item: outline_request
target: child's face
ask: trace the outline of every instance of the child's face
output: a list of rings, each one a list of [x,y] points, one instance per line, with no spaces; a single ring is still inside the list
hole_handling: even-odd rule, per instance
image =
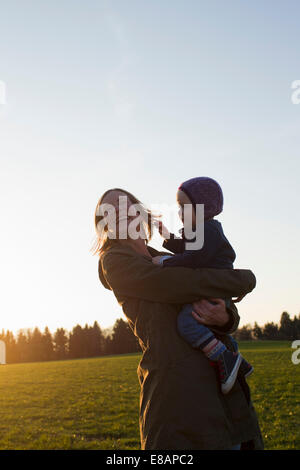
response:
[[[184,205],[187,204],[192,204],[191,200],[189,198],[186,194],[186,193],[180,190],[178,190],[177,193],[177,202],[179,206],[179,213],[178,211],[179,216],[183,223],[184,224],[185,223],[184,218]],[[196,221],[196,216],[195,211],[193,206],[192,209],[192,221],[187,221],[186,219],[186,223],[191,222],[192,222],[192,225],[195,225]],[[188,213],[189,212],[186,212],[186,217]]]

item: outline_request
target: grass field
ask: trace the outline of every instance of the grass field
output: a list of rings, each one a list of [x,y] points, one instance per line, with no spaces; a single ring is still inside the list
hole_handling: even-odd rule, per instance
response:
[[[139,354],[125,355],[88,359],[41,363],[13,364],[0,367],[0,449],[139,449],[138,411],[139,397],[139,386],[136,373],[137,365],[140,358]],[[290,342],[240,342],[240,348],[245,357],[255,366],[255,373],[248,379],[252,392],[252,396],[259,418],[266,449],[300,449],[300,433],[299,429],[300,413],[300,365],[294,365],[291,361],[292,348]]]

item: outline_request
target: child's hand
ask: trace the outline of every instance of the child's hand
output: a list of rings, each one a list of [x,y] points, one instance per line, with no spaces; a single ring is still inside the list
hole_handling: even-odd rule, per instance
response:
[[[169,239],[170,237],[170,233],[168,229],[166,227],[162,222],[163,221],[158,220],[154,220],[153,224],[158,230],[161,236],[165,239]]]
[[[160,259],[164,256],[156,256],[152,258],[152,263],[158,265],[160,265]]]

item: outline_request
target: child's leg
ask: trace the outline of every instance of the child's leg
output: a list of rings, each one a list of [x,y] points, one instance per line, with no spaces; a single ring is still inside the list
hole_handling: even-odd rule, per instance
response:
[[[216,362],[219,372],[219,376],[221,384],[221,389],[224,394],[229,393],[234,384],[242,361],[242,357],[239,353],[228,350],[222,342],[216,338],[214,334],[210,329],[196,321],[192,315],[192,305],[188,304],[183,307],[177,318],[178,329],[182,337],[193,347],[201,350],[210,361]]]
[[[243,357],[239,371],[239,375],[241,375],[245,377],[246,378],[252,374],[254,370],[252,365],[246,361],[244,357]],[[230,335],[228,335],[229,340],[230,339],[233,351],[238,352],[238,344],[236,340]]]
[[[192,305],[188,304],[183,307],[183,308],[179,314],[177,320],[178,329],[182,337],[194,348],[202,350],[205,355],[212,361],[217,361],[219,356],[227,349],[225,345],[220,341],[216,338],[214,334],[210,329],[203,325],[202,325],[195,320],[191,313],[192,311]]]

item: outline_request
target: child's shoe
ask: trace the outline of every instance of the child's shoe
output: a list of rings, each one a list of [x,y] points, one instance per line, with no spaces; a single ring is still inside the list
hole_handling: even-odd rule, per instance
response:
[[[244,378],[246,378],[252,374],[254,370],[253,366],[247,362],[243,357],[242,360],[239,370],[238,374],[244,376]]]
[[[232,352],[226,349],[220,356],[217,362],[221,384],[221,389],[223,394],[227,394],[232,388],[235,382],[243,358],[240,354],[236,352]]]

